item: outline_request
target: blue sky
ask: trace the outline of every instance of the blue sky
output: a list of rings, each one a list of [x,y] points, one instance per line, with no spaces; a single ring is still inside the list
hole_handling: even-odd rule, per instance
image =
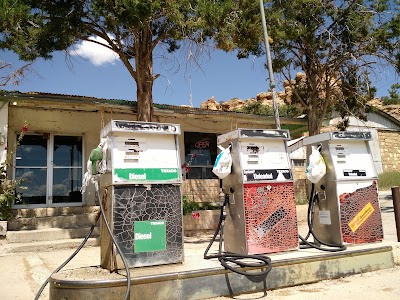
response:
[[[236,97],[242,99],[248,99],[269,88],[268,73],[264,66],[266,58],[262,57],[237,60],[235,54],[215,50],[210,52],[210,56],[204,53],[200,58],[201,69],[193,64],[187,65],[184,52],[168,56],[170,60],[155,59],[154,72],[162,75],[156,80],[153,90],[153,101],[160,104],[183,105],[192,105],[198,108],[202,102],[214,96],[217,102],[226,101]],[[17,90],[21,92],[41,92],[73,95],[90,96],[100,98],[113,99],[136,100],[136,86],[134,81],[118,59],[111,53],[106,52],[102,49],[93,49],[93,43],[75,45],[70,53],[72,54],[68,60],[63,52],[55,53],[52,60],[39,60],[33,64],[34,72],[29,74],[25,80],[18,86],[9,85],[2,88],[6,90]],[[393,83],[399,82],[399,77],[391,70],[387,68],[376,70],[373,84],[377,87],[379,97],[388,95],[388,90]],[[12,63],[14,67],[22,64],[16,55],[10,52],[0,52],[0,60]],[[278,92],[282,90],[279,75],[274,74]]]

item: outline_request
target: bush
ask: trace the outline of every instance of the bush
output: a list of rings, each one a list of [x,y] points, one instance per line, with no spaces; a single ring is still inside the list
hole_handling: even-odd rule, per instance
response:
[[[398,171],[392,171],[390,172],[385,172],[379,175],[378,176],[378,188],[381,190],[386,190],[391,188],[392,187],[396,186],[400,186],[400,172]]]
[[[220,205],[216,205],[210,202],[197,202],[189,200],[187,196],[185,194],[183,197],[183,213],[184,215],[188,215],[192,213],[193,211],[202,210],[211,210],[220,209]]]

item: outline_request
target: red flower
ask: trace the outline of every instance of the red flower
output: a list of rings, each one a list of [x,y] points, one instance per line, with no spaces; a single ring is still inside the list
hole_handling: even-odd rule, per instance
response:
[[[186,167],[186,172],[189,172],[190,171],[190,167]]]
[[[195,153],[193,154],[193,158],[195,158],[199,155],[196,153]]]
[[[181,167],[184,168],[186,168],[186,163],[183,163]]]
[[[200,217],[200,213],[198,212],[194,212],[196,213],[192,213],[192,218],[197,219],[201,218]]]
[[[28,126],[26,125],[25,124],[22,128],[23,133],[24,132],[28,131]]]

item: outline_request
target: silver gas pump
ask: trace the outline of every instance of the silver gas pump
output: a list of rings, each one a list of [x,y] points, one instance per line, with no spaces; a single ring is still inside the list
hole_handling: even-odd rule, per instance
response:
[[[293,181],[290,162],[287,152],[286,141],[290,139],[289,131],[284,130],[239,129],[219,136],[217,140],[218,144],[225,148],[231,146],[232,164],[232,173],[222,179],[223,190],[229,199],[226,222],[224,229],[224,247],[227,252],[242,254],[257,254],[296,250],[298,246],[298,238],[296,208]]]
[[[319,240],[328,243],[338,245],[368,243],[383,240],[383,232],[381,216],[378,198],[377,175],[368,142],[372,139],[371,132],[344,132],[330,132],[304,138],[302,142],[304,146],[311,146],[319,150],[326,164],[326,174],[314,187],[314,191],[317,198],[315,209],[315,217],[313,221],[312,231]]]
[[[176,124],[141,122],[114,120],[101,130],[101,137],[106,139],[106,172],[101,176],[100,185],[103,192],[102,199],[106,217],[117,242],[129,266],[135,267],[156,265],[183,262],[183,245],[181,177],[179,146],[177,137],[180,133],[180,126]],[[102,221],[101,226],[101,266],[112,271],[123,267],[121,259]]]

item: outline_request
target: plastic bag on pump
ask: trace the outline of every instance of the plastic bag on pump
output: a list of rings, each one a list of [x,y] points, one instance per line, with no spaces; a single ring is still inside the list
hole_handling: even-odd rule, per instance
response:
[[[232,159],[231,152],[230,154],[231,144],[229,147],[225,148],[221,147],[223,146],[218,146],[218,147],[221,151],[221,152],[217,157],[215,163],[213,167],[212,172],[221,179],[224,178],[231,173]]]
[[[309,163],[306,169],[306,178],[310,181],[315,184],[319,182],[319,181],[326,173],[326,165],[324,160],[318,149],[314,148],[312,148],[312,152],[310,156],[309,157]]]

